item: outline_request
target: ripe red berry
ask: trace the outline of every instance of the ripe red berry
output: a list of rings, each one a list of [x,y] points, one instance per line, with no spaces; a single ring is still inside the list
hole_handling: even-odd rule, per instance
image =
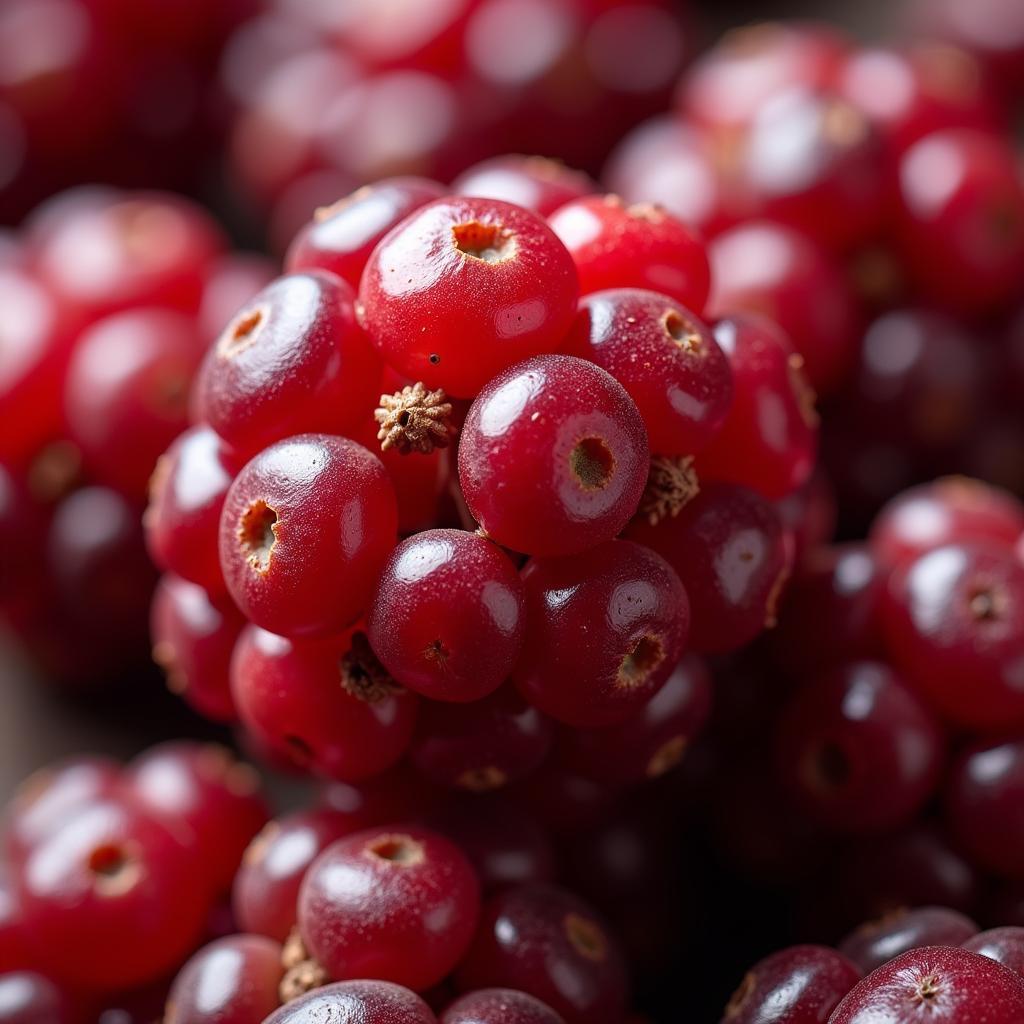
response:
[[[244,614],[263,628],[287,635],[335,634],[356,620],[368,605],[381,568],[396,541],[397,515],[395,492],[379,459],[353,441],[331,435],[302,435],[279,442],[262,452],[244,467],[228,490],[220,522],[220,562],[230,595]]]
[[[437,1019],[426,1003],[414,993],[400,986],[383,981],[348,981],[319,988],[287,1004],[268,1017],[263,1024],[318,1024],[327,1020],[334,1024],[437,1024]]]
[[[567,203],[548,218],[552,228],[571,253],[578,273],[581,295],[613,288],[639,288],[651,290],[668,296],[699,316],[703,314],[710,286],[710,270],[704,245],[686,225],[661,208],[649,203],[626,205],[617,195],[584,197]]]
[[[584,296],[565,351],[598,364],[616,378],[634,400],[645,424],[651,450],[665,456],[693,455],[705,448],[725,422],[733,398],[732,375],[728,359],[703,321],[668,297],[639,289],[613,289]]]
[[[449,701],[475,701],[492,692],[507,678],[519,654],[524,630],[523,588],[516,568],[500,547],[474,534],[457,530],[429,530],[410,537],[397,546],[384,566],[367,618],[367,637],[381,662],[398,682],[431,699]]]
[[[978,925],[962,913],[943,907],[901,908],[858,927],[841,942],[839,949],[867,974],[907,951],[925,946],[959,946],[978,933]]]
[[[254,295],[273,281],[277,275],[277,265],[267,256],[251,252],[232,252],[226,254],[209,267],[204,285],[197,321],[199,336],[206,344],[219,336],[225,325],[243,304],[249,301]]]
[[[963,948],[997,961],[1024,977],[1024,928],[1008,926],[995,928],[978,933],[962,944]]]
[[[543,355],[510,368],[487,385],[470,408],[461,436],[458,456],[459,478],[468,508],[490,538],[515,550],[538,555],[573,554],[615,537],[635,511],[646,482],[649,462],[646,432],[638,409],[620,384],[601,368],[575,357]]]
[[[30,971],[12,970],[0,974],[0,1020],[5,1024],[73,1024],[78,1018],[71,1000],[55,983],[42,975]]]
[[[299,934],[311,956],[335,979],[375,977],[423,990],[441,981],[460,962],[473,935],[479,911],[479,884],[465,856],[448,840],[423,828],[402,826],[388,829],[370,829],[336,841],[315,859],[302,882],[298,907]]]
[[[464,170],[452,183],[451,190],[455,195],[495,199],[520,206],[546,217],[568,202],[598,192],[598,185],[585,174],[568,167],[558,161],[536,156],[506,155],[487,159]]]
[[[542,1001],[524,992],[512,989],[493,988],[477,990],[461,996],[449,1005],[440,1017],[440,1024],[564,1024],[562,1017]]]
[[[559,349],[574,314],[578,288],[572,259],[550,228],[534,213],[496,200],[455,198],[433,201],[406,219],[380,242],[366,266],[360,287],[361,319],[375,345],[390,365],[406,376],[461,397],[473,397],[492,377],[524,358]]]

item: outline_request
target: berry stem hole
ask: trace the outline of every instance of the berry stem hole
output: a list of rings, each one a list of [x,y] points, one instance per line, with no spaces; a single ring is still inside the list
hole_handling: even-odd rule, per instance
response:
[[[515,242],[512,234],[499,225],[483,224],[477,220],[456,225],[452,229],[455,247],[465,255],[487,263],[494,264],[506,261],[515,254]]]
[[[809,781],[818,790],[825,793],[833,793],[839,791],[849,782],[852,772],[851,764],[846,753],[839,744],[831,741],[824,741],[813,753],[809,759],[808,766]]]
[[[413,866],[422,863],[425,859],[424,847],[410,836],[399,834],[381,836],[373,840],[367,847],[368,854],[378,859],[404,867]]]
[[[114,896],[122,894],[130,890],[141,876],[141,871],[136,861],[123,846],[113,843],[99,845],[91,851],[87,863],[88,869],[93,876],[97,890],[104,896]]]
[[[262,499],[257,499],[244,512],[239,523],[238,534],[240,544],[247,561],[253,571],[260,575],[266,575],[269,570],[273,554],[277,541],[276,527],[278,523],[278,516],[275,510]]]
[[[570,468],[573,475],[584,490],[597,490],[605,487],[612,477],[615,465],[615,460],[610,448],[602,438],[588,437],[579,441],[570,452]]]
[[[646,635],[636,641],[632,649],[623,657],[618,674],[619,684],[625,688],[632,688],[643,684],[658,667],[664,659],[664,649],[660,639],[654,636]]]
[[[266,318],[265,310],[261,307],[241,312],[221,336],[218,346],[218,353],[225,358],[232,358],[251,345],[255,340],[259,330]]]
[[[600,962],[604,960],[607,954],[607,942],[603,930],[596,922],[577,913],[568,913],[564,921],[565,932],[571,944],[578,953],[589,960]]]
[[[692,353],[696,353],[701,349],[702,341],[700,333],[692,322],[677,310],[669,309],[663,317],[663,324],[667,334],[681,350]]]

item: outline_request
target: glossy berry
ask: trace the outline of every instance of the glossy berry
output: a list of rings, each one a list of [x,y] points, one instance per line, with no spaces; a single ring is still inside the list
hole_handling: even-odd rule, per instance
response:
[[[190,958],[175,978],[168,997],[164,1024],[259,1024],[280,1007],[278,989],[284,969],[281,964],[281,946],[264,936],[239,934],[219,939],[205,946]]]
[[[535,213],[492,199],[450,198],[430,203],[402,222],[378,244],[365,268],[360,288],[361,319],[375,345],[390,365],[411,379],[464,398],[474,396],[491,378],[516,362],[540,353],[558,350],[574,314],[578,288],[571,257],[546,224]]]
[[[398,985],[383,981],[348,981],[319,988],[287,1004],[266,1019],[265,1024],[316,1024],[328,1020],[333,1024],[436,1024],[436,1018],[426,1003],[414,993]]]
[[[664,294],[699,316],[703,314],[710,286],[708,258],[703,243],[686,225],[661,208],[649,203],[626,205],[617,195],[587,197],[569,202],[548,218],[552,228],[571,253],[576,266],[582,295],[613,288],[641,288]]]
[[[346,281],[354,289],[358,289],[362,272],[376,244],[399,223],[419,208],[446,195],[444,187],[426,178],[398,177],[383,179],[362,187],[335,203],[317,210],[312,220],[301,229],[292,242],[285,257],[285,268],[288,273],[309,269],[327,270]]]
[[[476,936],[455,977],[461,991],[492,987],[506,987],[522,990],[542,1000],[563,1017],[567,1024],[619,1024],[627,1003],[628,985],[625,963],[614,936],[588,904],[561,888],[543,885],[530,885],[510,889],[493,896],[485,906]]]
[[[546,217],[568,202],[598,192],[598,185],[585,174],[555,160],[534,156],[507,155],[490,158],[466,169],[453,181],[451,189],[454,194],[500,200],[525,208]]]
[[[577,556],[532,559],[523,570],[527,615],[526,635],[522,654],[513,677],[519,692],[532,704],[562,723],[589,728],[624,722],[660,689],[681,657],[687,639],[690,611],[686,593],[670,566],[654,552],[628,541],[612,541]]]
[[[243,468],[229,489],[220,521],[220,562],[230,595],[243,613],[262,628],[293,636],[336,633],[359,617],[368,605],[382,566],[395,543],[397,516],[395,492],[379,459],[357,443],[331,435],[303,435],[280,442],[260,453]]]
[[[209,350],[196,383],[195,405],[199,415],[234,448],[248,456],[283,438],[307,432],[347,433],[362,422],[378,397],[379,363],[355,318],[352,287],[326,271],[314,270],[280,277],[243,306]]]
[[[52,981],[40,974],[21,970],[0,973],[0,1021],[4,1024],[73,1024],[77,1019],[74,1007],[69,997]]]
[[[789,1024],[823,1024],[837,1004],[862,977],[861,971],[841,953],[824,946],[801,945],[785,948],[762,959],[749,970],[728,1002],[722,1017],[722,1024],[761,1024],[768,1021],[785,1022]]]
[[[895,570],[881,613],[886,642],[891,658],[924,697],[951,723],[978,730],[1005,728],[1024,719],[1024,696],[1019,687],[1018,675],[1024,651],[1024,566],[1004,547],[987,541],[940,546]]]
[[[770,321],[744,316],[716,322],[713,336],[730,361],[734,385],[733,403],[722,426],[698,460],[696,469],[701,477],[741,484],[769,498],[780,499],[807,482],[813,469],[817,450],[817,417],[814,394],[804,375],[804,360]]]
[[[649,464],[646,433],[640,413],[624,388],[605,371],[591,363],[569,356],[541,356],[510,368],[487,385],[470,408],[461,435],[458,456],[459,478],[469,510],[490,538],[507,547],[534,555],[572,554],[615,537],[635,511],[646,482]]]
[[[1024,982],[1009,969],[987,958],[965,950],[934,946],[913,950],[894,959],[860,981],[843,1000],[830,1019],[831,1024],[914,1024],[925,1013],[937,1023],[976,1024],[1017,1020],[1024,1012]]]
[[[566,347],[566,352],[592,361],[615,377],[635,402],[646,427],[651,450],[663,456],[691,456],[704,449],[724,423],[733,398],[732,377],[728,360],[704,322],[667,296],[638,289],[613,289],[584,296]]]
[[[412,736],[416,713],[416,697],[393,682],[377,661],[362,633],[349,631],[337,637],[313,640],[290,640],[250,625],[240,636],[231,664],[232,691],[242,723],[256,738],[303,770],[341,781],[366,779],[394,765],[406,750]]]
[[[440,1019],[440,1024],[563,1024],[563,1018],[551,1008],[535,997],[524,992],[512,989],[490,988],[468,993],[458,998],[445,1009]]]
[[[961,944],[963,948],[997,961],[1020,975],[1024,976],[1024,927],[1005,926],[980,932]]]
[[[739,648],[776,621],[776,605],[790,569],[786,542],[777,512],[767,501],[749,490],[732,484],[710,483],[673,518],[666,518],[653,525],[638,518],[632,522],[626,536],[661,554],[681,578],[690,600],[691,616],[690,645],[699,652],[718,652]]]
[[[843,940],[838,948],[866,973],[911,950],[925,946],[959,946],[978,932],[978,927],[971,919],[956,911],[941,907],[918,907],[896,910],[876,920],[863,924]]]
[[[315,860],[302,883],[298,906],[299,932],[308,951],[333,979],[375,977],[423,990],[441,981],[461,960],[472,937],[479,910],[479,884],[468,861],[450,841],[423,828],[402,826],[391,829],[371,829],[336,841]]]
[[[519,654],[524,630],[523,588],[514,564],[498,546],[475,534],[456,530],[427,530],[399,543],[385,565],[367,616],[367,636],[377,656],[398,682],[433,700],[474,701],[492,692],[507,678]]]

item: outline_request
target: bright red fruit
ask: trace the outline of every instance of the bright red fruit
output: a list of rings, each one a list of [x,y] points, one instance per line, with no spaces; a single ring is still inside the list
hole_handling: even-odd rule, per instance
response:
[[[436,1024],[437,1019],[426,1003],[415,994],[401,986],[382,981],[350,981],[325,986],[287,1004],[265,1020],[264,1024],[320,1024],[326,1020],[334,1024]]]
[[[840,943],[840,950],[865,972],[870,972],[907,951],[924,946],[959,946],[978,932],[978,925],[965,915],[945,907],[925,907],[895,909],[876,920],[867,922],[858,927]]]
[[[563,1024],[563,1018],[539,999],[519,990],[498,988],[476,990],[460,997],[445,1009],[440,1019],[440,1024]]]

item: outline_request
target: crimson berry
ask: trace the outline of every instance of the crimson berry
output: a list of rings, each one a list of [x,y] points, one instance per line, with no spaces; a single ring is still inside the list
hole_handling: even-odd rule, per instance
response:
[[[457,195],[501,200],[532,211],[546,217],[568,202],[597,192],[599,186],[584,173],[574,170],[555,160],[534,156],[506,155],[491,158],[467,168],[452,182],[451,191]]]
[[[320,1024],[326,1020],[334,1024],[437,1024],[437,1020],[426,1003],[414,993],[398,985],[383,981],[348,981],[319,988],[287,1004],[266,1019],[263,1024]]]
[[[168,998],[164,1024],[259,1024],[279,1008],[278,989],[283,971],[280,944],[262,936],[240,934],[219,939],[203,947],[189,959],[174,980]]]
[[[0,868],[0,972],[32,970],[44,962],[30,952],[26,935],[26,926],[14,873],[5,863]]]
[[[252,840],[246,850],[233,882],[232,905],[235,919],[242,930],[285,942],[295,923],[298,892],[305,872],[314,859],[330,844],[353,830],[350,816],[329,808],[314,808],[296,812],[270,821]]]
[[[246,846],[266,821],[268,814],[260,777],[250,765],[236,760],[230,751],[220,745],[183,741],[165,743],[149,749],[129,763],[125,769],[124,784],[132,799],[153,813],[175,821],[187,823],[193,829],[203,861],[204,870],[217,890],[228,890]]]
[[[529,702],[557,720],[581,728],[615,725],[627,719],[660,689],[681,657],[688,635],[690,610],[686,592],[670,566],[654,552],[627,541],[612,541],[581,554],[559,558],[534,558],[522,572],[526,598],[526,635],[522,654],[513,676],[517,688]]]
[[[793,352],[788,339],[768,320],[743,316],[719,321],[714,328],[714,338],[728,357],[732,370],[734,390],[733,403],[720,430],[698,459],[697,470],[702,477],[742,484],[770,498],[781,499],[809,480],[817,451],[817,417],[814,394],[804,377],[802,356]]]
[[[613,289],[584,296],[565,351],[598,364],[616,378],[634,400],[645,424],[651,449],[661,455],[678,456],[693,455],[705,448],[724,423],[733,398],[732,375],[728,359],[704,323],[673,300],[653,292],[636,289]]]
[[[53,982],[41,975],[30,971],[11,971],[0,974],[0,1023],[5,1024],[72,1024],[78,1019],[73,1005],[67,995]]]
[[[459,997],[445,1009],[440,1019],[440,1024],[564,1024],[562,1017],[542,1001],[524,992],[513,989],[493,988],[478,990]]]
[[[831,1012],[839,1002],[862,977],[861,971],[841,953],[824,946],[800,945],[779,950],[758,962],[746,974],[725,1009],[721,1024],[767,1024],[768,1020],[792,1024],[819,1024],[830,1019]]]
[[[224,584],[219,561],[218,537],[221,509],[236,468],[225,444],[211,428],[197,425],[179,436],[158,460],[150,482],[149,503],[144,519],[148,550],[159,566],[203,587],[212,594],[223,592]]]
[[[298,903],[299,932],[308,951],[332,978],[375,977],[423,990],[441,981],[461,960],[472,937],[479,911],[479,884],[467,859],[449,840],[424,828],[403,826],[390,829],[370,829],[336,841],[315,859],[303,880]]]
[[[380,461],[363,447],[344,438],[327,435],[302,435],[279,442],[253,458],[241,471],[229,489],[222,512],[219,537],[221,566],[231,597],[246,616],[264,628],[288,635],[334,634],[353,622],[366,608],[382,567],[396,540],[397,516],[395,492]]]
[[[856,985],[840,1004],[830,1019],[830,1024],[910,1024],[921,1019],[923,1011],[936,1021],[954,1021],[958,1024],[982,1024],[1016,1021],[1024,1012],[1024,982],[1005,966],[968,950],[931,946],[909,951],[879,968]]]
[[[347,433],[361,423],[378,396],[380,364],[355,318],[352,287],[326,271],[312,270],[280,277],[245,303],[209,350],[197,380],[195,402],[199,415],[236,449],[249,455],[283,438],[304,432]]]
[[[963,914],[944,907],[918,907],[900,909],[859,927],[841,942],[839,949],[866,973],[870,972],[910,950],[928,946],[959,946],[978,932],[978,925]]]
[[[588,904],[563,889],[548,885],[525,885],[496,894],[486,903],[476,936],[455,977],[461,991],[492,987],[506,987],[522,990],[542,1000],[563,1016],[567,1024],[619,1024],[624,1014],[628,993],[628,980],[623,955],[609,929]]]
[[[649,463],[646,433],[641,415],[623,387],[605,371],[584,360],[567,356],[541,356],[510,368],[487,385],[471,406],[461,436],[458,455],[459,478],[468,508],[490,538],[512,549],[538,555],[572,554],[615,537],[635,511],[646,482]]]
[[[472,397],[495,375],[528,356],[559,349],[575,311],[578,287],[571,257],[542,219],[532,212],[496,200],[451,197],[433,202],[414,213],[383,238],[369,259],[360,286],[361,319],[374,343],[390,365],[408,377],[462,397]]]
[[[350,631],[337,637],[303,641],[286,639],[251,625],[241,632],[231,664],[231,686],[239,715],[246,728],[268,748],[288,757],[296,766],[328,778],[352,781],[370,777],[396,764],[411,741],[416,714],[416,696],[396,686],[377,661],[363,634]]]
[[[275,263],[267,256],[250,252],[232,252],[224,255],[210,266],[207,273],[197,320],[199,336],[206,342],[218,337],[226,324],[233,317],[240,307],[273,281],[277,277]]]
[[[659,553],[673,567],[683,583],[690,600],[691,618],[690,645],[699,652],[731,651],[743,645],[775,622],[777,601],[790,570],[787,543],[775,508],[752,491],[730,484],[715,482],[702,486],[700,494],[683,507],[677,515],[654,524],[637,519],[630,525],[627,536]]]
[[[987,930],[976,934],[962,944],[963,948],[995,960],[1014,971],[1019,975],[1024,976],[1024,928],[1007,926]]]
[[[449,701],[476,701],[492,692],[507,678],[520,651],[524,628],[523,587],[514,564],[498,546],[474,534],[457,530],[429,530],[406,539],[395,548],[384,567],[367,618],[367,637],[381,662],[398,682],[431,699]]]
[[[1024,718],[1024,697],[1018,683],[1024,650],[1024,565],[1014,559],[1011,550],[988,541],[940,546],[895,570],[882,606],[884,637],[892,659],[925,698],[950,722],[977,730],[1003,728]]]
[[[661,208],[649,203],[626,205],[617,195],[583,197],[563,206],[548,218],[552,228],[571,253],[578,273],[581,295],[621,287],[648,289],[668,296],[698,316],[703,313],[710,286],[708,257],[702,242],[685,224]]]

